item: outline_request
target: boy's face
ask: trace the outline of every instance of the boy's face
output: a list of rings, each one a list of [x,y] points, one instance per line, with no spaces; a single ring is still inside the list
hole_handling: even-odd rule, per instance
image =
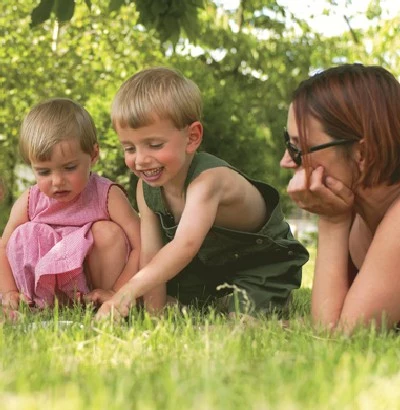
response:
[[[117,127],[116,131],[124,150],[125,164],[140,178],[148,184],[152,186],[163,186],[170,182],[185,180],[189,159],[189,155],[191,153],[189,134],[190,125],[180,130],[175,127],[171,120],[157,120],[151,125],[142,127],[137,129]]]
[[[53,147],[50,160],[46,161],[31,160],[31,165],[40,191],[49,197],[57,200],[61,202],[68,202],[74,199],[81,193],[88,183],[91,167],[96,161],[98,157],[98,147],[96,144],[92,155],[83,152],[81,148],[78,140],[72,139],[58,143]]]

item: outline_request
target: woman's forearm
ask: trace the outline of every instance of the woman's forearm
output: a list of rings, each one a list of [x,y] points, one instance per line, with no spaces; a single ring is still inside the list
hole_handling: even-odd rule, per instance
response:
[[[349,235],[351,224],[351,216],[340,221],[333,221],[321,217],[319,221],[319,227],[318,246],[314,276],[312,295],[312,317],[315,324],[330,328],[335,327],[339,321],[344,302],[349,289],[348,265],[349,251]]]

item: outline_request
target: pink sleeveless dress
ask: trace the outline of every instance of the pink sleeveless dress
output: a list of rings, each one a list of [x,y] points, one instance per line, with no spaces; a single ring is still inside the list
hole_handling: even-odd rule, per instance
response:
[[[96,174],[92,174],[85,189],[73,202],[63,203],[48,197],[39,190],[37,185],[30,188],[28,210],[29,222],[19,226],[12,234],[7,245],[7,255],[18,290],[38,307],[53,306],[55,295],[60,301],[73,300],[78,292],[84,294],[90,291],[83,271],[83,263],[93,244],[93,237],[91,231],[91,227],[94,222],[102,220],[110,220],[108,209],[108,194],[113,182]]]

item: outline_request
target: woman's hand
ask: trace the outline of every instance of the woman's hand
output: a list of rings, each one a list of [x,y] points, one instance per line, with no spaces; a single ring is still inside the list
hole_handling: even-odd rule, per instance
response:
[[[324,176],[324,168],[320,166],[311,171],[309,179],[309,187],[307,184],[306,170],[304,168],[295,172],[287,187],[287,191],[291,199],[301,208],[313,213],[317,214],[321,217],[333,221],[340,221],[346,219],[351,215],[354,201],[354,195],[351,189],[338,180],[330,176]]]

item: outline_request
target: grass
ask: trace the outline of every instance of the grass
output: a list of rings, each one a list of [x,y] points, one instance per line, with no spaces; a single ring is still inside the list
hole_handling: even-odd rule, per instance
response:
[[[79,308],[43,312],[35,315],[27,313],[25,319],[16,324],[6,323],[0,326],[0,401],[2,409],[125,409],[158,409],[162,410],[191,409],[199,410],[224,409],[277,409],[281,410],[306,409],[400,409],[399,371],[400,341],[395,332],[377,332],[372,328],[357,331],[352,337],[323,334],[312,329],[309,320],[310,288],[313,262],[305,270],[305,286],[295,292],[290,327],[284,327],[278,319],[262,320],[255,324],[246,324],[239,320],[231,321],[211,310],[203,315],[191,310],[180,313],[171,309],[161,319],[135,312],[127,323],[119,324],[108,323],[92,324],[92,311]],[[71,322],[65,326],[59,320]]]

